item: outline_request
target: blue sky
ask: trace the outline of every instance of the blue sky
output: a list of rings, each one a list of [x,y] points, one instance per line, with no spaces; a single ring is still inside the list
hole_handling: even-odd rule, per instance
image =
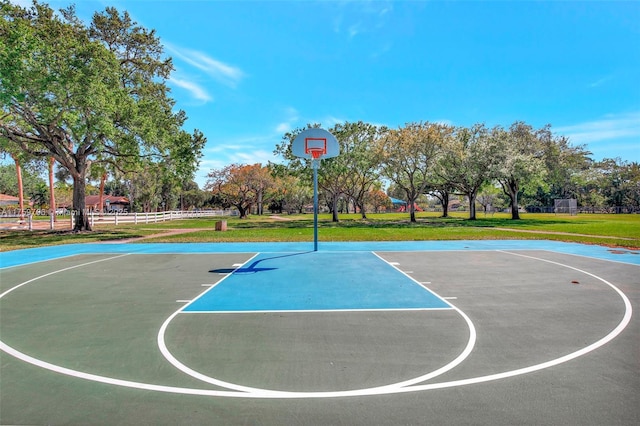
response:
[[[413,121],[438,121],[463,126],[479,123],[508,126],[519,119],[539,128],[549,123],[557,134],[568,136],[573,144],[586,144],[595,160],[618,157],[628,161],[640,162],[640,2],[518,1],[259,1],[79,0],[75,2],[78,15],[88,22],[93,13],[111,5],[122,11],[127,10],[135,21],[149,29],[155,29],[176,67],[169,84],[178,107],[188,114],[187,130],[198,128],[209,138],[196,180],[202,187],[210,170],[232,163],[252,164],[278,160],[272,153],[286,131],[316,122],[327,128],[344,121],[362,121],[396,128]],[[58,9],[73,2],[49,0],[51,6]]]

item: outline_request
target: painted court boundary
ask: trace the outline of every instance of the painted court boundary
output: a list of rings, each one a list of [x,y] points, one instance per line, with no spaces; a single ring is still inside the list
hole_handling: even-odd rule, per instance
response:
[[[569,265],[506,250],[498,250],[503,253],[565,267],[592,277],[613,289],[620,297],[625,307],[625,311],[623,317],[616,327],[600,339],[578,350],[552,360],[522,368],[495,374],[445,382],[426,384],[418,384],[443,373],[439,370],[453,368],[458,360],[462,361],[467,355],[466,351],[472,349],[471,341],[476,338],[471,339],[463,352],[451,363],[431,373],[406,381],[379,387],[346,391],[302,392],[277,391],[265,389],[240,387],[230,383],[222,382],[214,383],[228,389],[233,388],[237,390],[205,390],[136,382],[92,374],[61,367],[27,355],[0,341],[0,350],[5,352],[23,361],[58,373],[93,381],[132,388],[163,392],[194,395],[245,398],[327,398],[378,395],[433,390],[486,382],[534,372],[567,362],[590,352],[606,344],[620,334],[631,321],[632,313],[631,303],[624,293],[608,281],[591,273]],[[71,269],[111,260],[123,256],[121,255],[69,267],[40,276],[17,285],[1,294],[0,299],[13,291],[38,279]],[[466,319],[466,314],[454,307]],[[471,328],[474,325],[468,320]],[[171,321],[169,317],[165,324]]]
[[[252,243],[143,243],[75,244],[34,248],[4,252],[0,252],[0,269],[83,254],[121,254],[125,253],[152,254],[254,253],[287,252],[304,252],[312,249],[312,243],[301,242],[265,243]],[[320,251],[355,251],[378,252],[391,251],[395,252],[412,251],[456,251],[501,250],[546,250],[565,254],[582,256],[640,266],[640,251],[624,249],[612,249],[602,246],[541,240],[463,240],[458,241],[350,242],[321,242],[319,247]]]

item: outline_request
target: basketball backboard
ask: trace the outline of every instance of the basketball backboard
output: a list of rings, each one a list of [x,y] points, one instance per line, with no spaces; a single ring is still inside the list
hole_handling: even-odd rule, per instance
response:
[[[292,152],[295,156],[310,159],[320,159],[334,157],[339,155],[339,144],[336,138],[329,132],[323,129],[317,128],[310,128],[300,133],[294,140],[292,146]]]

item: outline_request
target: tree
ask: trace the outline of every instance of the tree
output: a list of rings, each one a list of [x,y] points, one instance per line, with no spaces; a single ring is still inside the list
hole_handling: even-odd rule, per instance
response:
[[[75,15],[73,8],[64,9],[58,16],[47,6],[36,2],[29,11],[3,1],[0,7],[2,18],[0,23],[0,98],[3,114],[0,118],[0,132],[26,152],[37,157],[54,157],[61,166],[68,170],[73,180],[73,207],[76,212],[76,230],[90,230],[90,225],[84,212],[87,173],[92,162],[109,163],[123,170],[134,170],[145,158],[163,162],[173,160],[176,170],[187,173],[195,167],[206,139],[196,130],[192,136],[180,129],[186,118],[182,110],[174,114],[165,82],[172,68],[170,59],[162,59],[162,46],[154,33],[137,26],[126,13],[121,16],[114,8],[108,8],[104,14],[95,14],[90,28],[86,28]]]
[[[269,167],[264,167],[260,164],[256,164],[249,169],[247,179],[249,185],[255,194],[256,214],[261,216],[263,213],[263,205],[270,200],[270,191],[274,188],[275,182],[271,174]]]
[[[415,203],[419,196],[424,193],[429,185],[429,177],[443,146],[448,142],[452,131],[452,126],[436,123],[422,122],[420,123],[410,123],[398,129],[388,131],[384,136],[379,139],[377,148],[381,159],[381,165],[382,175],[391,180],[397,188],[401,188],[405,195],[409,210],[411,222],[416,222],[415,209]]]
[[[500,162],[496,164],[497,170],[496,177],[502,188],[505,195],[509,196],[512,220],[520,220],[518,201],[518,195],[521,190],[531,194],[539,187],[543,185],[546,174],[542,148],[538,137],[545,137],[548,132],[548,126],[536,132],[530,125],[523,122],[514,122],[507,131],[498,127],[493,130],[494,136],[501,145],[501,151]]]
[[[341,154],[340,156],[322,160],[318,172],[318,188],[327,202],[332,213],[332,221],[338,222],[338,201],[344,192],[346,173],[346,163]],[[303,129],[296,129],[285,134],[281,142],[275,149],[274,154],[282,156],[288,162],[287,167],[290,174],[299,177],[303,182],[307,182],[311,185],[312,168],[311,160],[295,157],[292,152],[292,144],[296,137],[303,131],[309,128],[320,128],[319,124],[309,124]]]
[[[544,184],[539,185],[535,194],[529,197],[530,201],[543,206],[554,206],[554,199],[576,198],[578,194],[576,180],[582,172],[589,169],[593,162],[589,157],[590,153],[584,145],[571,145],[569,139],[563,136],[557,136],[552,133],[551,128],[547,126],[537,131],[538,142],[542,150],[542,157],[545,165],[546,175]]]
[[[485,214],[489,213],[496,210],[491,210],[489,209],[498,205],[502,204],[501,196],[502,192],[500,188],[494,185],[494,181],[486,184],[480,189],[476,198],[477,202],[481,205]]]
[[[25,200],[31,199],[40,195],[42,191],[42,186],[45,182],[40,175],[40,164],[32,162],[20,163],[20,168],[22,180],[23,196]],[[15,162],[12,164],[6,164],[0,165],[0,193],[18,197],[19,191],[18,177],[16,171]]]
[[[0,137],[0,153],[3,156],[9,156],[13,160],[16,180],[16,186],[15,188],[17,196],[19,200],[19,216],[20,220],[24,220],[24,201],[25,199],[24,194],[23,169],[23,165],[28,164],[36,166],[38,165],[38,161],[33,157],[22,151],[21,151],[17,145],[7,138]]]
[[[439,165],[439,173],[441,177],[459,192],[467,196],[469,203],[469,220],[476,220],[476,197],[479,190],[486,182],[494,178],[496,165],[500,163],[502,154],[500,146],[494,132],[490,132],[483,124],[477,124],[469,128],[462,127],[457,128],[451,141],[447,146],[445,153]]]
[[[432,182],[430,185],[429,195],[431,195],[438,199],[442,207],[442,213],[441,217],[445,218],[449,217],[448,212],[449,204],[451,195],[454,190],[453,186],[450,183],[443,180],[438,175],[434,175]]]
[[[380,134],[379,129],[375,126],[361,121],[356,123],[337,124],[331,131],[340,143],[340,162],[344,163],[345,172],[343,192],[354,201],[355,206],[359,208],[362,219],[366,219],[366,210],[367,198],[373,186],[379,179],[379,165],[380,161],[379,152],[375,148],[375,143]]]
[[[264,177],[264,169],[261,164],[247,165],[232,164],[221,169],[212,170],[207,176],[207,182],[204,188],[218,198],[220,203],[231,205],[237,208],[239,213],[239,218],[246,218],[250,212],[251,207],[259,202],[261,188],[264,188],[262,180]]]
[[[286,176],[276,178],[275,192],[274,193],[273,200],[280,205],[280,210],[285,210],[289,213],[296,212],[303,213],[305,206],[313,201],[313,189],[306,183],[302,181],[299,177],[291,175],[284,175]]]
[[[372,189],[369,193],[367,197],[368,202],[370,203],[375,213],[379,213],[383,209],[385,210],[392,207],[392,202],[388,195],[384,193],[381,189],[375,188],[377,189]]]
[[[133,210],[137,211],[141,210],[146,213],[156,211],[161,202],[161,187],[162,183],[158,178],[159,173],[157,169],[158,165],[149,161],[147,164],[135,172],[131,172],[127,174],[128,190],[129,200]]]
[[[181,210],[188,210],[202,207],[204,203],[205,197],[205,193],[201,190],[196,182],[192,180],[189,180],[182,183],[181,187],[180,198],[180,206]]]
[[[640,207],[640,164],[633,162],[626,162],[619,158],[612,159],[606,158],[599,162],[594,163],[590,169],[591,181],[591,185],[584,189],[590,192],[597,191],[606,205],[613,208],[617,212],[622,211],[622,207],[630,207],[635,208]]]

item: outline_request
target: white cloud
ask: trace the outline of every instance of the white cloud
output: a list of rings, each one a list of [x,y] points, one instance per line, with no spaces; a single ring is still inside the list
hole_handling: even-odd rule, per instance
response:
[[[274,132],[279,135],[281,135],[292,130],[295,124],[299,119],[299,113],[295,108],[291,107],[284,108],[284,114],[285,118],[279,123],[274,127]]]
[[[197,84],[193,82],[173,77],[169,80],[173,85],[177,86],[186,90],[191,94],[191,96],[198,100],[205,102],[205,103],[213,100],[212,96],[209,95],[206,90]]]
[[[359,22],[349,26],[348,31],[349,38],[352,38],[359,34],[362,30],[362,28],[361,30],[362,24]]]
[[[334,18],[331,23],[334,32],[338,34],[345,32],[350,39],[361,34],[375,32],[380,30],[387,24],[387,16],[391,14],[393,10],[393,3],[390,1],[345,1],[341,2],[326,2],[336,9],[333,10]]]
[[[597,120],[556,128],[555,131],[569,137],[572,142],[580,144],[585,144],[623,138],[640,137],[640,111],[621,114],[611,114]]]
[[[288,122],[282,122],[277,125],[275,130],[279,133],[285,133],[291,130],[291,124]]]
[[[245,77],[245,73],[239,68],[225,63],[213,58],[202,52],[185,48],[179,48],[170,44],[166,44],[167,50],[183,61],[204,72],[217,81],[234,89],[240,81]]]
[[[591,88],[595,88],[600,86],[609,81],[613,79],[613,76],[606,76],[602,78],[589,84],[590,89]]]
[[[322,124],[322,127],[326,129],[334,126],[337,124],[341,123],[345,123],[347,120],[340,118],[332,116],[326,116],[326,117],[318,122]]]

